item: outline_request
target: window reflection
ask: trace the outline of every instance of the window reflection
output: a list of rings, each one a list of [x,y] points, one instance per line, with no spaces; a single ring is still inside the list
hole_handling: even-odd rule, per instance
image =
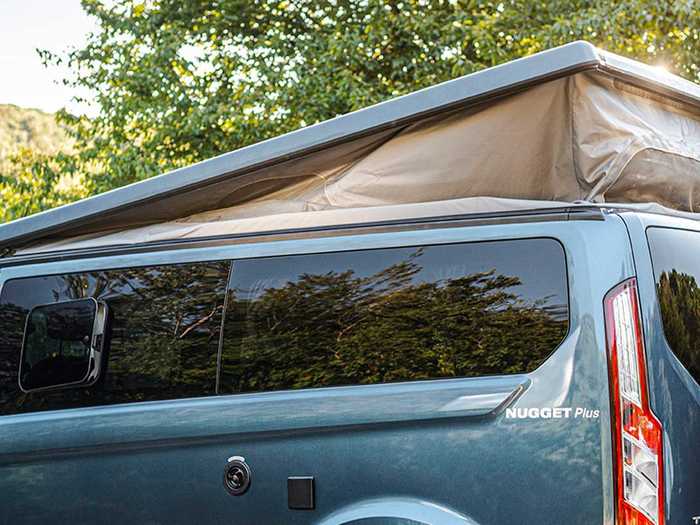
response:
[[[220,329],[229,263],[225,262],[202,263],[92,272],[12,280],[5,283],[0,300],[0,413],[10,413],[137,401],[201,396],[215,393],[216,365]],[[111,343],[107,351],[107,364],[102,379],[97,385],[49,393],[22,394],[17,385],[17,374],[25,320],[28,313],[35,305],[91,297],[107,302],[110,311]]]
[[[535,369],[556,347],[568,332],[568,301],[565,257],[561,245],[550,239],[533,239],[264,258],[236,261],[231,276],[222,352],[221,393],[242,392],[528,372]],[[218,342],[230,263],[216,262],[127,269],[18,279],[6,282],[0,297],[0,411],[8,413],[215,394]],[[89,297],[107,302],[112,316],[106,370],[101,380],[93,387],[24,395],[17,388],[18,363],[26,314],[36,305]]]
[[[27,320],[19,375],[22,389],[28,390],[72,384],[85,380],[90,370],[91,347],[97,309],[97,303],[89,299],[35,307],[30,313]]]
[[[700,234],[696,232],[659,228],[650,228],[648,232],[657,287],[657,291],[665,335],[668,343],[674,353],[695,379],[700,383],[700,288],[697,283],[700,278]]]
[[[279,257],[234,262],[225,327],[222,367],[222,391],[242,392],[452,377],[518,373],[534,370],[561,342],[568,330],[568,305],[565,261],[562,247],[554,240],[538,239]]]

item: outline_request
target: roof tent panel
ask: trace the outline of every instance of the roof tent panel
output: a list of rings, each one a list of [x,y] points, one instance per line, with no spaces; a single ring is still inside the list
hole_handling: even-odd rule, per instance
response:
[[[134,224],[134,216],[142,224],[172,219],[194,212],[193,207],[180,197],[190,195],[195,201],[200,195],[191,192],[232,177],[237,177],[255,170],[299,158],[323,149],[380,131],[398,128],[431,115],[481,101],[575,72],[596,68],[601,64],[598,49],[585,42],[576,42],[472,74],[406,95],[275,138],[137,183],[71,204],[8,223],[0,226],[0,247],[16,247],[44,237],[66,236]]]
[[[586,192],[583,198],[593,202],[641,202],[650,201],[662,203],[681,211],[698,211],[687,194],[700,175],[697,171],[682,169],[672,173],[662,170],[673,166],[667,161],[659,164],[647,155],[637,156],[649,149],[665,152],[672,157],[700,159],[700,113],[696,107],[679,103],[633,87],[607,76],[598,73],[573,76],[571,99],[574,127],[573,147],[577,178]],[[648,175],[645,182],[645,201],[640,200],[642,193],[622,192],[622,188],[632,189],[632,182],[621,180],[635,176],[627,167],[636,156],[635,169],[639,169],[645,158],[649,164],[644,170]],[[684,196],[669,197],[669,181],[677,190],[685,186]],[[681,167],[678,161],[673,163],[674,168]],[[610,191],[615,185],[615,192]]]
[[[324,151],[214,184],[201,192],[208,202],[232,205],[138,228],[122,228],[112,233],[37,245],[23,252],[151,242],[280,230],[357,222],[362,216],[380,220],[404,219],[409,212],[435,216],[454,213],[455,208],[467,213],[512,209],[552,207],[552,202],[588,201],[626,203],[655,202],[681,211],[693,211],[699,174],[695,169],[700,162],[700,120],[689,108],[623,85],[599,73],[582,73],[542,84],[498,100],[426,118],[412,125],[362,138]],[[668,192],[669,183],[680,191]],[[190,196],[186,204],[197,206]]]
[[[401,130],[364,152],[359,151],[353,162],[345,165],[343,169],[327,169],[319,171],[312,180],[306,179],[264,196],[223,209],[207,211],[176,221],[189,223],[228,220],[283,213],[370,207],[486,196],[516,199],[536,199],[575,200],[585,196],[575,179],[568,175],[574,171],[571,156],[571,126],[566,84],[570,80],[560,79],[500,100],[426,119]],[[286,173],[294,175],[296,166],[289,166]]]
[[[393,205],[487,196],[511,199],[606,202],[610,200],[609,189],[615,184],[614,199],[618,202],[639,202],[639,196],[622,192],[626,185],[623,179],[632,172],[624,169],[636,155],[652,147],[690,160],[700,154],[700,124],[696,115],[684,109],[616,85],[613,79],[594,73],[584,73],[546,83],[499,100],[429,118],[367,144],[347,151],[333,163],[334,155],[327,156],[328,163],[290,162],[262,172],[287,177],[288,184],[266,194],[236,202],[232,205],[176,219],[175,223],[205,223],[289,213]],[[645,181],[646,195],[660,194],[658,201],[682,211],[694,211],[687,195],[674,199],[660,196],[667,190],[667,180],[655,186],[653,175]],[[220,183],[215,191],[209,191],[209,199],[221,202],[221,194],[228,201],[234,200],[225,183]],[[678,184],[692,184],[693,173],[687,170],[677,172]],[[638,158],[634,165],[639,170],[647,155]],[[237,178],[228,183],[237,186]]]
[[[297,158],[223,179],[204,186],[198,187],[151,201],[147,206],[142,205],[127,207],[115,213],[106,212],[88,222],[76,224],[69,232],[71,236],[91,232],[139,226],[163,222],[207,210],[224,208],[256,199],[297,184],[306,184],[309,179],[322,179],[345,170],[360,158],[365,156],[385,142],[395,134],[396,130],[386,130],[345,143],[335,145],[323,150]]]
[[[553,201],[638,202],[641,197],[684,211],[694,211],[695,191],[700,150],[699,89],[693,85],[643,65],[595,50],[589,44],[577,43],[471,75],[249,147],[174,172],[0,227],[0,246],[22,247],[34,243],[28,251],[64,249],[87,243],[92,246],[209,236],[250,230],[267,231],[279,229],[280,221],[292,229],[365,216],[393,218],[420,204],[433,204],[437,215],[452,208],[443,203],[459,200],[461,210],[499,208],[506,205],[547,207]],[[668,193],[669,180],[683,190]],[[664,176],[654,175],[663,168]]]

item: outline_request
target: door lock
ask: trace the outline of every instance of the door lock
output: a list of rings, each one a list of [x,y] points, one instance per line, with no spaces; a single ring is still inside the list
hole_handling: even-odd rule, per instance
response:
[[[251,470],[243,457],[237,456],[231,456],[227,461],[224,471],[224,485],[227,491],[231,494],[237,496],[244,494],[249,488],[251,480]]]

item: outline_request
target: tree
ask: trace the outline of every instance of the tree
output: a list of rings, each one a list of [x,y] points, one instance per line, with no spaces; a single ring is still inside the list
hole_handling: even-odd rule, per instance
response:
[[[0,222],[6,222],[77,200],[88,195],[85,185],[86,176],[78,171],[76,163],[83,167],[79,156],[60,152],[53,154],[43,153],[32,148],[24,147],[9,157],[9,173],[0,172],[0,196],[3,206],[0,212]]]
[[[98,113],[92,121],[62,113],[59,118],[73,130],[77,152],[69,159],[37,159],[38,163],[57,162],[84,176],[84,194],[97,193],[130,183],[393,97],[452,78],[577,39],[587,39],[607,49],[652,63],[661,63],[692,80],[697,80],[699,17],[691,1],[624,0],[610,3],[597,0],[492,1],[478,0],[281,0],[148,0],[83,0],[84,9],[99,20],[100,29],[90,36],[85,46],[64,56],[41,52],[47,64],[67,61],[75,74],[66,83],[94,94]],[[21,201],[32,197],[32,190],[5,179],[5,191],[18,194],[9,217],[26,214]],[[37,206],[43,209],[78,195],[62,195],[60,199],[45,198]],[[46,182],[50,196],[57,183],[55,178]],[[42,178],[42,168],[31,172]]]

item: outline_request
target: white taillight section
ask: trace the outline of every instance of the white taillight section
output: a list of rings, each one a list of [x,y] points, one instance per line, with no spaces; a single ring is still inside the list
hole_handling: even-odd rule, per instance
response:
[[[605,314],[607,343],[610,361],[612,400],[614,409],[617,503],[617,523],[621,525],[662,525],[664,521],[663,481],[662,472],[662,427],[649,408],[646,378],[646,366],[636,283],[636,279],[629,279],[618,286],[605,297]]]
[[[613,319],[617,346],[617,359],[620,394],[626,399],[641,407],[641,399],[637,352],[637,342],[634,326],[633,289],[625,286],[612,300]]]

